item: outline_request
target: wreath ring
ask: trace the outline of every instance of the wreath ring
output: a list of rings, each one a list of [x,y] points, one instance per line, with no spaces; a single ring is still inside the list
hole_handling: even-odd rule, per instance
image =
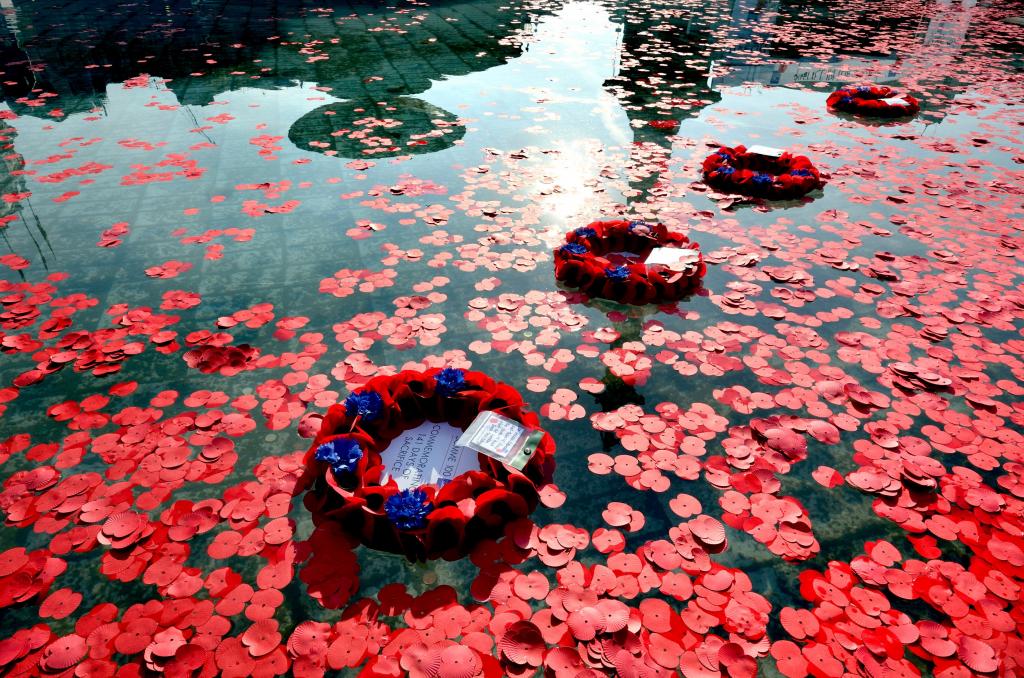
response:
[[[597,221],[567,233],[566,243],[554,251],[554,270],[556,279],[581,291],[591,297],[599,297],[626,304],[639,305],[677,301],[698,289],[706,268],[699,245],[690,241],[685,234],[669,230],[664,224],[639,221],[614,220],[610,221]],[[676,265],[646,264],[642,261],[656,248],[676,248],[693,250]]]
[[[733,148],[723,147],[705,159],[702,166],[704,183],[721,191],[777,200],[798,198],[824,185],[820,172],[806,156],[785,152],[777,157],[767,156],[748,152],[745,146],[740,145]]]
[[[825,102],[829,109],[846,113],[877,117],[893,118],[914,115],[920,111],[920,101],[911,95],[899,95],[897,91],[887,86],[846,86],[832,93]]]
[[[540,429],[539,420],[515,389],[480,372],[449,368],[422,371],[406,370],[374,378],[327,411],[320,430],[303,458],[312,488],[304,498],[315,524],[328,520],[337,521],[350,534],[370,548],[406,555],[410,560],[462,558],[480,540],[500,536],[505,525],[530,514],[537,506],[540,490],[552,477],[555,446],[551,436]],[[494,411],[541,434],[539,443],[522,472],[480,453],[478,470],[464,472],[440,487],[430,483],[401,490],[393,477],[389,477],[381,455],[397,436],[428,421],[465,429],[482,411]]]

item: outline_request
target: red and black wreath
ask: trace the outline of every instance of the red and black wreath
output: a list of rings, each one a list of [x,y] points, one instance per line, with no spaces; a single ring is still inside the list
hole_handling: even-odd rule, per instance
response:
[[[635,305],[676,301],[696,291],[707,269],[697,243],[691,242],[684,234],[670,230],[661,223],[650,224],[642,221],[596,221],[566,234],[566,244],[554,251],[555,276],[557,280],[579,289],[587,295]],[[675,248],[688,250],[685,256],[673,265],[643,263],[655,248]]]
[[[916,114],[921,109],[919,100],[909,95],[899,95],[897,91],[887,86],[846,86],[832,93],[828,98],[826,103],[829,109],[848,113],[879,117],[900,117]]]
[[[555,443],[546,432],[522,472],[480,453],[479,470],[462,473],[440,487],[430,484],[400,490],[394,478],[389,477],[381,455],[397,436],[428,421],[465,429],[481,411],[494,411],[532,430],[540,430],[538,415],[530,412],[517,390],[476,371],[449,368],[424,371],[406,370],[393,375],[375,377],[340,403],[330,407],[304,460],[315,484],[304,500],[316,524],[329,520],[338,521],[349,533],[371,548],[407,555],[410,560],[461,558],[481,539],[499,536],[507,523],[531,514],[538,502],[540,489],[551,480]]]
[[[749,153],[744,145],[739,145],[734,148],[722,147],[715,153],[705,159],[702,167],[705,184],[722,191],[772,199],[787,199],[798,198],[824,185],[820,172],[806,156],[783,153],[777,157]]]

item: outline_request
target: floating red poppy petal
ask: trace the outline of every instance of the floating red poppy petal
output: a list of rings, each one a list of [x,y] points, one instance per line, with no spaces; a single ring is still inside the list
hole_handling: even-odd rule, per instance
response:
[[[45,648],[40,659],[40,664],[45,671],[63,671],[78,663],[85,655],[87,651],[87,644],[85,639],[75,634],[70,634],[57,639]]]

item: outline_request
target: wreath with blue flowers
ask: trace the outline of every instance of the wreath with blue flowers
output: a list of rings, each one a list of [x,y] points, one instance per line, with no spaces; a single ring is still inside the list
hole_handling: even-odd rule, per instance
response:
[[[494,411],[530,429],[540,430],[539,418],[527,406],[518,391],[479,372],[450,368],[423,371],[409,370],[373,378],[367,384],[327,410],[320,429],[306,455],[305,505],[311,512],[315,524],[334,520],[363,544],[375,549],[403,554],[411,560],[463,557],[480,540],[500,536],[506,524],[529,515],[538,503],[540,489],[552,480],[555,445],[546,432],[522,472],[485,455],[479,455],[480,470],[463,473],[441,487],[431,484],[401,490],[382,462],[382,453],[397,436],[428,421],[465,429],[481,411]]]
[[[555,279],[588,295],[632,305],[675,302],[698,290],[706,269],[698,244],[691,242],[685,234],[669,230],[664,224],[639,221],[614,220],[595,222],[566,234],[566,243],[554,251]],[[694,251],[679,266],[647,265],[643,261],[654,248],[680,248]]]
[[[749,153],[744,145],[733,147],[722,147],[703,162],[703,179],[706,184],[720,191],[776,200],[799,198],[820,187],[825,183],[819,171],[806,156],[783,153],[777,157]]]
[[[830,110],[857,115],[876,117],[893,118],[913,115],[920,111],[920,101],[911,95],[901,95],[894,89],[887,86],[846,86],[832,93],[825,102]]]

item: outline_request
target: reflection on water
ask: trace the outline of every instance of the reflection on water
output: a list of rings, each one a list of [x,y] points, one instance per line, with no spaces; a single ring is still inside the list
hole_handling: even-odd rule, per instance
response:
[[[353,101],[322,106],[312,111],[293,123],[289,130],[289,140],[299,148],[347,158],[362,158],[366,159],[435,152],[451,146],[463,137],[465,130],[454,115],[420,100],[408,97],[400,97],[389,102]]]
[[[603,596],[633,607],[649,596],[672,601],[672,624],[648,620],[629,656],[659,654],[661,670],[711,676],[740,654],[757,659],[766,675],[797,674],[778,641],[810,645],[779,612],[785,606],[821,611],[817,642],[854,673],[911,672],[911,658],[882,667],[889,637],[881,632],[855,656],[827,623],[855,624],[797,575],[857,560],[865,584],[915,621],[935,620],[977,667],[986,667],[985,642],[1009,663],[1017,626],[1005,619],[1010,595],[967,600],[979,587],[963,583],[962,604],[997,619],[985,637],[936,598],[885,589],[883,571],[918,558],[988,570],[1017,558],[1019,407],[1020,247],[1020,27],[1004,20],[1022,12],[996,2],[905,0],[835,3],[789,0],[471,1],[0,0],[0,120],[0,407],[1,553],[11,548],[48,549],[72,565],[51,587],[83,594],[81,605],[64,617],[41,613],[42,594],[4,608],[3,637],[42,621],[63,637],[94,604],[113,602],[118,621],[135,601],[213,600],[236,637],[258,618],[276,619],[284,644],[303,620],[352,621],[367,636],[364,607],[324,610],[309,588],[336,586],[403,611],[396,583],[417,594],[448,584],[462,606],[491,591],[473,648],[493,653],[492,674],[526,675],[493,649],[511,620],[553,606],[514,573],[539,573],[549,585],[575,586],[579,576],[551,556],[586,534],[573,559],[617,570]],[[494,553],[420,569],[361,548],[335,581],[302,580],[313,524],[301,501],[290,496],[290,461],[325,408],[370,376],[432,361],[467,363],[520,389],[558,443],[557,487],[532,518],[557,548],[517,534]],[[699,241],[710,265],[703,293],[669,307],[630,308],[585,299],[554,284],[549,253],[572,227],[615,216],[662,221]],[[830,179],[806,202],[767,203],[718,194],[698,182],[700,162],[719,145],[774,145],[808,154]],[[882,124],[827,112],[823,101],[836,85],[861,80],[884,82],[922,96],[921,116]],[[182,540],[158,534],[120,553],[95,538],[113,507],[167,521],[211,520]],[[752,599],[681,563],[685,555],[747,576],[773,612],[755,616]],[[182,356],[192,348],[247,357],[221,371],[190,366]],[[87,496],[30,484],[17,471],[54,474],[92,488]],[[699,513],[729,539],[686,550]],[[225,604],[228,566],[258,597]],[[379,653],[368,639],[351,663],[335,654],[329,666],[349,670]],[[387,632],[436,620],[381,612]],[[302,671],[293,646],[270,644],[286,670]],[[550,632],[544,646],[583,647],[590,640]],[[293,520],[296,535],[263,535],[268,521]],[[878,539],[894,544],[902,558],[866,555]],[[931,668],[931,650],[900,637]],[[144,662],[148,642],[119,660]],[[12,561],[0,558],[0,597],[4,588]],[[928,485],[938,463],[942,491]]]

